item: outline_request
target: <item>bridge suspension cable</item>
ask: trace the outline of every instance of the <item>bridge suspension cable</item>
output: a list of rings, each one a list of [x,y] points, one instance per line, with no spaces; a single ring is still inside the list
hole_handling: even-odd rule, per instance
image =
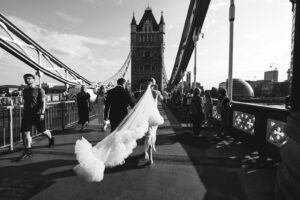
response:
[[[102,85],[108,89],[109,89],[117,85],[117,80],[120,78],[124,78],[128,70],[129,66],[131,62],[131,57],[132,51],[130,51],[124,63],[120,69],[111,77],[108,79],[102,82],[98,82],[97,85],[100,86]]]
[[[180,81],[184,75],[193,51],[194,47],[194,43],[193,38],[195,34],[199,35],[210,3],[210,0],[191,0],[190,3],[184,27],[182,34],[180,43],[175,61],[174,67],[169,81],[168,86],[172,88],[176,86]]]
[[[68,67],[44,49],[24,33],[5,17],[0,13],[0,47],[8,52],[40,73],[41,72],[54,79],[69,85],[80,85],[84,84],[91,85],[93,83],[88,80]]]

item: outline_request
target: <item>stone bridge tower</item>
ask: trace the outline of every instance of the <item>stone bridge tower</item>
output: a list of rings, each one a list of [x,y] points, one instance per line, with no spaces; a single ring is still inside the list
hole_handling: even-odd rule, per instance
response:
[[[158,89],[161,90],[165,87],[163,86],[164,60],[164,42],[165,26],[164,19],[162,13],[159,24],[156,22],[155,18],[152,13],[152,9],[148,6],[145,11],[143,16],[139,24],[136,23],[136,20],[134,14],[131,23],[131,48],[132,52],[131,59],[131,83],[132,91],[140,90],[140,85],[151,77],[155,78],[158,86]]]

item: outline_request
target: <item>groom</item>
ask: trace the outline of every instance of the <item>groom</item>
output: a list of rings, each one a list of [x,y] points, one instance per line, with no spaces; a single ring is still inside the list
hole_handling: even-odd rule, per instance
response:
[[[119,78],[117,81],[117,86],[107,92],[107,96],[105,104],[104,117],[105,120],[107,120],[109,115],[109,118],[111,126],[111,131],[112,133],[121,122],[124,119],[128,112],[127,107],[130,105],[132,109],[134,106],[134,104],[130,96],[129,91],[126,90],[125,87],[126,80],[123,78]]]

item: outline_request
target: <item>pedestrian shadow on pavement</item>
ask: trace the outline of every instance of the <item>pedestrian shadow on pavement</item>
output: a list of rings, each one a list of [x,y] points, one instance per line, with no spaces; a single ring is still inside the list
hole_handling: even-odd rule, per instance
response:
[[[221,141],[223,140],[205,136],[204,135],[195,137],[191,133],[183,132],[182,131],[179,133],[175,135],[177,136],[173,137],[173,140],[184,145],[192,146],[203,150],[210,148],[210,147],[215,145]]]
[[[192,130],[184,129],[182,127],[178,126],[180,118],[175,118],[174,115],[169,112],[167,114],[174,131],[178,137],[177,140],[183,147],[196,170],[202,185],[206,190],[203,200],[226,199],[262,199],[267,200],[272,199],[272,187],[276,174],[274,168],[270,170],[263,166],[261,172],[254,173],[261,162],[256,161],[255,165],[251,165],[251,172],[242,166],[250,163],[243,163],[243,160],[240,154],[247,154],[250,152],[254,151],[254,147],[240,143],[240,145],[232,144],[228,139],[229,135],[216,134],[216,128],[203,130],[202,131],[203,137],[198,137],[192,136]],[[202,154],[206,160],[202,161],[197,157],[192,157],[198,154]],[[249,155],[245,157],[250,157],[248,162],[252,162],[251,157]],[[213,156],[215,159],[210,161]],[[191,148],[191,146],[195,147],[197,148]]]
[[[15,166],[6,166],[0,168],[0,189],[1,187],[0,199],[28,199],[43,190],[49,187],[55,183],[55,179],[68,177],[75,176],[72,168],[77,164],[75,160],[60,160],[53,160],[41,162],[28,163],[28,161],[24,161]],[[55,169],[54,172],[51,173],[51,169]],[[66,169],[69,165],[71,169]],[[59,168],[63,169],[59,172]]]

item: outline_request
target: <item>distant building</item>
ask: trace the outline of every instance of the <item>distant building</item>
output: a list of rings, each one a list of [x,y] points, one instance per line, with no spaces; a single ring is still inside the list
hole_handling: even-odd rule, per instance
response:
[[[43,88],[45,90],[46,94],[55,94],[64,93],[67,89],[65,85],[54,85],[56,86]]]
[[[203,86],[201,86],[201,83],[197,82],[196,83],[196,87],[199,88],[203,88]]]
[[[278,82],[278,70],[276,69],[274,70],[264,72],[264,80],[268,80],[267,81],[269,80],[274,82]]]
[[[58,84],[44,82],[41,84],[42,89],[43,88],[51,88],[56,86]]]
[[[233,92],[232,97],[233,95],[233,99],[242,98],[249,98],[254,97],[254,93],[253,89],[250,84],[245,81],[241,79],[233,79]],[[219,87],[227,90],[227,82],[223,82],[219,84]]]
[[[131,57],[131,86],[133,91],[139,90],[140,86],[145,82],[151,77],[155,78],[158,86],[159,90],[161,90],[165,87],[163,79],[164,77],[164,64],[163,60],[164,56],[164,44],[165,24],[164,19],[162,14],[158,24],[152,12],[152,9],[148,6],[145,11],[143,16],[138,25],[136,21],[135,16],[133,16],[131,24],[131,48],[132,52]]]
[[[223,89],[227,90],[226,82],[223,82],[219,84],[219,88],[223,88]]]
[[[0,88],[0,96],[16,96],[20,95],[20,90],[25,87],[23,85],[23,87],[19,85],[1,85]]]
[[[289,93],[289,83],[288,81],[280,82],[274,82],[271,80],[258,80],[256,81],[247,81],[252,87],[254,91],[255,97],[284,97],[288,95]]]
[[[290,85],[289,81],[283,81],[285,82],[280,82],[274,83],[273,90],[273,95],[271,96],[278,97],[284,97],[289,95],[290,94],[290,90],[289,89]]]
[[[273,81],[271,80],[259,80],[255,81],[246,81],[250,84],[254,91],[255,97],[267,97],[272,95],[273,87]]]

